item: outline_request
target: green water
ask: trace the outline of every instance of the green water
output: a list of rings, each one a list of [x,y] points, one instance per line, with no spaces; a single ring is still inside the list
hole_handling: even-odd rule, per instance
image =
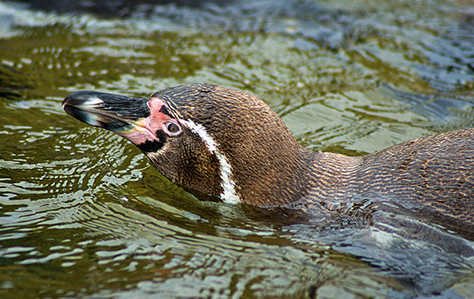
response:
[[[154,171],[137,148],[112,133],[89,127],[66,115],[60,106],[63,97],[75,90],[91,89],[144,97],[160,89],[183,83],[210,82],[247,91],[265,100],[284,120],[302,144],[311,149],[357,155],[372,152],[417,137],[457,128],[474,126],[474,31],[471,1],[357,1],[280,1],[238,1],[226,4],[206,3],[201,5],[143,4],[105,13],[80,10],[72,12],[40,10],[21,3],[0,2],[0,298],[110,297],[197,298],[307,297],[332,298],[439,296],[447,298],[470,297],[474,291],[474,260],[428,241],[407,240],[372,227],[358,228],[344,227],[322,232],[313,230],[310,224],[287,222],[284,217],[271,217],[247,207],[199,201]],[[451,233],[456,240],[474,249],[473,243]]]

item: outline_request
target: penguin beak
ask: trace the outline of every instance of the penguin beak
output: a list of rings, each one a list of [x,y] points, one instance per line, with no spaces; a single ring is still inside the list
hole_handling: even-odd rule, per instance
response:
[[[67,113],[81,121],[93,126],[103,128],[119,134],[123,132],[132,130],[146,118],[151,114],[147,103],[149,98],[132,98],[125,96],[99,92],[91,91],[79,91],[67,96],[64,100],[62,106]]]

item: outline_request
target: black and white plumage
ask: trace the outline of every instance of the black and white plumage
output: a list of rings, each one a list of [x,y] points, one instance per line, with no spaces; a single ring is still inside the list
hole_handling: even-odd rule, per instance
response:
[[[108,129],[126,138],[139,147],[158,170],[174,182],[195,193],[231,203],[244,203],[261,207],[284,207],[320,210],[339,213],[366,198],[374,199],[379,207],[407,209],[417,215],[421,215],[471,234],[474,230],[474,129],[470,128],[417,139],[365,156],[352,157],[331,153],[314,153],[300,146],[280,118],[260,99],[240,91],[207,84],[196,84],[173,87],[155,93],[149,98],[134,98],[89,91],[83,91],[72,94],[64,100],[63,107],[69,114],[91,125]]]

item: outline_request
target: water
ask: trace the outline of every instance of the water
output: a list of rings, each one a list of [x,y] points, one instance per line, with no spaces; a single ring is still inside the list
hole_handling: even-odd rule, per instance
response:
[[[409,139],[446,130],[474,126],[472,5],[467,1],[360,1],[289,1],[181,2],[177,4],[151,4],[142,1],[115,6],[111,2],[89,6],[78,2],[72,11],[57,3],[52,11],[25,4],[0,2],[0,294],[1,298],[73,297],[250,297],[261,296],[338,298],[436,296],[453,298],[473,296],[474,281],[473,241],[431,225],[412,224],[435,237],[421,239],[409,233],[413,219],[394,219],[403,225],[393,227],[338,225],[321,230],[317,219],[303,220],[245,207],[200,201],[163,178],[134,146],[109,132],[89,127],[64,114],[60,104],[63,97],[75,90],[92,89],[144,97],[164,87],[193,82],[209,82],[245,90],[262,98],[280,115],[302,144],[311,149],[357,155],[372,152]]]

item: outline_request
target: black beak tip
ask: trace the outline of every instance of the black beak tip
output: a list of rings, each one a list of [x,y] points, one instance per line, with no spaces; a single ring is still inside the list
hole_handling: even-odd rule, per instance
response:
[[[121,130],[128,129],[132,126],[130,122],[141,118],[148,117],[150,113],[147,104],[147,98],[131,98],[126,96],[100,92],[86,90],[74,92],[63,99],[62,106],[65,112],[81,121],[93,126],[100,127],[116,132]]]

